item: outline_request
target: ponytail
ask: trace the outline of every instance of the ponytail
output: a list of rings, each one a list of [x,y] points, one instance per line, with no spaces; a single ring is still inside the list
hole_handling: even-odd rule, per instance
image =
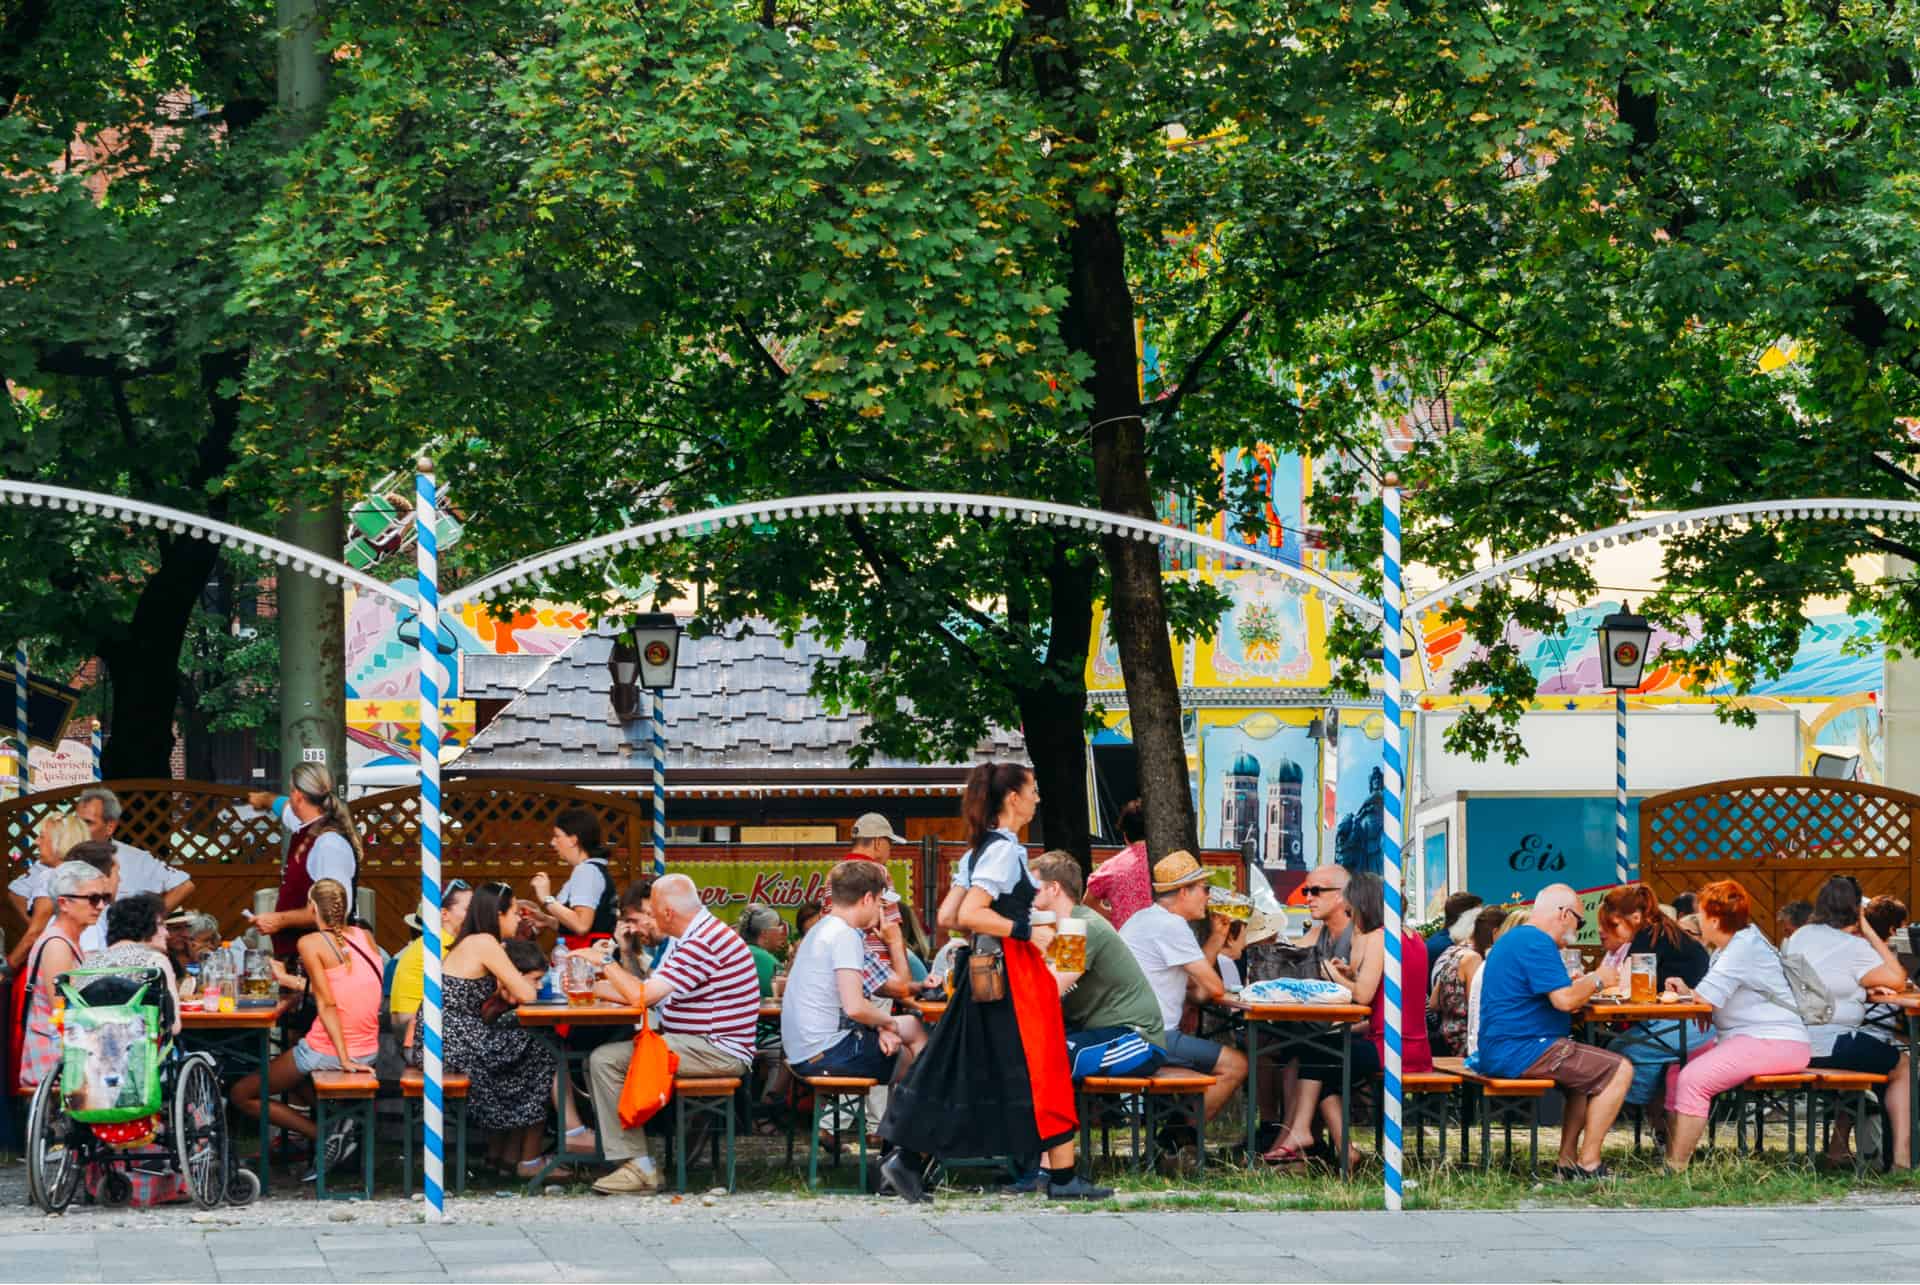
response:
[[[291,787],[322,812],[322,827],[340,833],[348,842],[353,852],[357,869],[365,860],[364,848],[346,803],[337,794],[332,776],[325,766],[317,763],[303,762],[295,766],[291,775]]]
[[[969,773],[964,790],[962,809],[972,850],[977,856],[985,846],[998,822],[1008,796],[1022,790],[1033,775],[1032,769],[1023,764],[1008,762],[979,764]]]

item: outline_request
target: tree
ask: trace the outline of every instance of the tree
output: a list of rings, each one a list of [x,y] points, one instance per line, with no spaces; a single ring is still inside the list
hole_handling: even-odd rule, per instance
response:
[[[496,484],[561,530],[597,529],[662,498],[788,493],[797,482],[1000,479],[1024,495],[1096,496],[1106,508],[1147,517],[1162,494],[1220,503],[1214,449],[1259,439],[1285,446],[1355,448],[1363,396],[1341,416],[1296,405],[1294,372],[1314,378],[1320,333],[1379,308],[1441,324],[1453,307],[1409,287],[1437,274],[1486,272],[1497,227],[1522,206],[1502,158],[1519,121],[1546,134],[1584,129],[1595,75],[1622,38],[1626,17],[1584,2],[1529,6],[1525,12],[1234,2],[1150,10],[1053,0],[952,7],[820,3],[795,11],[672,0],[640,9],[596,1],[543,13],[486,5],[420,14],[352,4],[335,11],[335,100],[325,126],[291,164],[286,207],[249,247],[253,300],[293,297],[309,320],[301,352],[349,388],[355,439],[385,449],[412,426],[436,438],[466,497]],[[887,670],[824,676],[824,686],[890,720],[902,690],[930,701],[929,667],[962,663],[990,638],[1062,683],[1072,654],[1054,633],[1079,620],[1079,555],[996,538],[992,560],[974,554],[969,524],[920,523],[906,533],[941,550],[916,560],[834,531],[817,562],[742,538],[708,572],[731,589],[717,605],[787,619],[804,595],[914,582],[948,609],[942,648],[879,648]],[[1196,842],[1167,630],[1180,626],[1150,548],[1108,538],[1103,581],[1123,659],[1154,851]],[[1150,323],[1177,381],[1143,398],[1135,345]],[[1003,719],[1024,678],[987,674],[998,695],[974,705]],[[1026,601],[1051,622],[1046,641],[1008,626]],[[886,623],[847,612],[848,628],[882,635]],[[465,557],[501,549],[477,531]]]
[[[1690,0],[1631,13],[1609,55],[1590,70],[1588,126],[1557,134],[1530,128],[1511,149],[1514,216],[1492,254],[1471,270],[1426,274],[1409,293],[1447,299],[1451,315],[1411,336],[1420,309],[1388,309],[1330,339],[1351,369],[1408,369],[1451,397],[1463,429],[1425,442],[1402,466],[1413,485],[1407,558],[1451,574],[1632,515],[1758,499],[1833,496],[1917,498],[1920,475],[1912,417],[1920,406],[1920,301],[1908,268],[1920,258],[1920,195],[1911,178],[1912,139],[1920,122],[1911,14],[1901,6],[1778,5],[1763,14]],[[1664,588],[1640,608],[1698,641],[1663,658],[1737,694],[1790,665],[1813,597],[1840,597],[1880,618],[1883,640],[1903,649],[1920,637],[1920,591],[1905,573],[1863,581],[1853,560],[1867,554],[1915,559],[1915,524],[1762,523],[1680,531],[1666,542]],[[1532,677],[1502,636],[1509,620],[1552,632],[1565,604],[1587,602],[1597,587],[1580,563],[1560,563],[1455,608],[1489,649],[1457,679],[1490,695],[1488,707],[1455,724],[1459,746],[1518,754],[1512,723],[1534,692]],[[1377,556],[1377,509],[1347,508],[1338,535],[1357,562]],[[1348,655],[1372,642],[1348,635]]]

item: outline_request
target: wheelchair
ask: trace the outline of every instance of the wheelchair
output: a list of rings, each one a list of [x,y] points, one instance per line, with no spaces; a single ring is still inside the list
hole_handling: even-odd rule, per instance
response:
[[[188,1196],[201,1209],[250,1203],[259,1193],[258,1175],[232,1165],[224,1094],[212,1055],[179,1051],[169,1036],[174,1014],[164,975],[157,969],[77,969],[60,979],[61,993],[66,1002],[62,1063],[45,1077],[32,1097],[25,1129],[29,1202],[49,1215],[63,1212],[88,1184],[96,1201],[108,1208],[124,1207],[133,1199],[136,1175],[182,1175]]]

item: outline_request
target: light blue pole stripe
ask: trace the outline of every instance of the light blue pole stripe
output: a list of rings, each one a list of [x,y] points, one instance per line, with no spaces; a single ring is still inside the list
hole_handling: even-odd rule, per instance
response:
[[[416,551],[418,631],[419,817],[421,852],[421,893],[419,914],[423,932],[423,1073],[424,1181],[428,1218],[438,1221],[446,1217],[444,1183],[443,1014],[441,916],[442,802],[439,753],[441,740],[440,700],[448,685],[440,633],[437,578],[437,498],[430,460],[421,459],[416,477]]]
[[[1401,491],[1390,484],[1382,489],[1383,552],[1382,563],[1382,705],[1384,717],[1383,869],[1386,954],[1384,984],[1384,1133],[1382,1144],[1385,1178],[1384,1202],[1389,1211],[1403,1209],[1403,1110],[1402,871],[1404,762],[1401,717],[1402,683],[1400,656],[1404,591],[1401,578]]]
[[[1628,835],[1626,694],[1624,689],[1616,689],[1616,881],[1623,884],[1633,881],[1635,873],[1629,854]]]
[[[651,689],[650,727],[652,750],[653,819],[654,873],[656,877],[666,874],[666,801],[665,778],[666,742],[664,731],[664,705],[663,692],[659,689]]]
[[[90,731],[90,742],[92,777],[96,782],[104,780],[102,763],[103,743],[101,728],[97,716]]]

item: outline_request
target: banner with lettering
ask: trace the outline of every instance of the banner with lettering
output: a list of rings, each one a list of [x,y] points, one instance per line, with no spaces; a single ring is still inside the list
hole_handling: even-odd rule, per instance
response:
[[[1615,877],[1615,802],[1612,795],[1512,796],[1477,797],[1469,795],[1465,805],[1466,889],[1494,903],[1512,903],[1533,898],[1540,889],[1556,882],[1587,889],[1609,886]],[[1629,852],[1637,845],[1639,799],[1629,799]]]
[[[690,876],[699,887],[705,908],[727,923],[734,923],[745,906],[751,903],[765,904],[782,914],[791,925],[801,905],[824,903],[828,896],[828,877],[839,859],[814,859],[770,862],[723,861],[670,861],[670,870]],[[895,859],[886,863],[896,890],[910,903],[913,896],[913,863]]]

